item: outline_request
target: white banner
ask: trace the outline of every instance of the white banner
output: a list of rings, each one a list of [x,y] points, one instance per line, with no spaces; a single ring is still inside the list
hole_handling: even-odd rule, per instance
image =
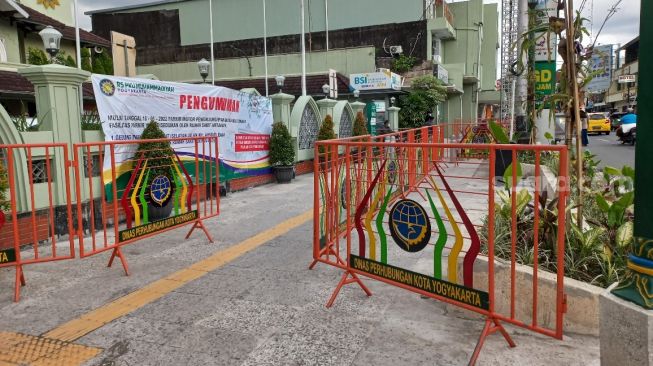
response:
[[[272,108],[271,99],[221,87],[99,75],[93,74],[92,81],[96,102],[106,141],[138,140],[147,123],[152,120],[156,121],[168,138],[214,136],[219,136],[219,154],[221,179],[229,179],[266,173],[268,169],[269,139],[272,122]],[[194,144],[189,144],[184,141],[175,141],[173,148],[182,155],[196,154]],[[116,165],[131,157],[125,150],[136,150],[136,145],[125,145],[116,155]],[[215,159],[214,152],[207,152],[206,159]],[[104,170],[110,169],[110,160],[105,159]]]

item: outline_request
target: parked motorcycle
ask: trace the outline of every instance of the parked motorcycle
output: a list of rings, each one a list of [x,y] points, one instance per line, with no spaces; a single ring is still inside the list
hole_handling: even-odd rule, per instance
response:
[[[630,145],[634,145],[636,141],[636,126],[635,122],[630,124],[623,124],[619,126],[616,133],[619,140],[624,144],[629,143]]]

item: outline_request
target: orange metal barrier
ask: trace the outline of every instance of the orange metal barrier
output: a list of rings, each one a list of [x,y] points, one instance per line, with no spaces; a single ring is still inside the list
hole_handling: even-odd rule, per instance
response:
[[[78,226],[82,227],[82,217],[88,217],[90,237],[79,237],[79,253],[81,258],[112,250],[108,265],[110,267],[116,257],[120,259],[126,274],[129,275],[128,265],[121,250],[121,246],[188,224],[193,224],[186,237],[187,239],[196,227],[202,229],[212,243],[213,239],[203,224],[202,220],[219,215],[218,137],[183,138],[75,144],[75,156],[82,158],[85,164],[77,164],[76,184]],[[88,192],[83,192],[82,180],[87,180]]]
[[[15,266],[15,281],[14,300],[19,301],[21,287],[26,285],[23,266],[31,264],[75,258],[74,243],[76,230],[73,226],[73,212],[71,202],[71,182],[68,162],[69,158],[67,144],[0,145],[3,169],[0,169],[0,211],[0,267]]]
[[[343,270],[343,276],[326,306],[331,307],[343,285],[357,283],[370,296],[371,291],[362,283],[361,275],[415,292],[482,314],[487,319],[470,363],[475,363],[487,335],[500,331],[511,347],[514,343],[502,325],[506,322],[561,340],[563,314],[565,309],[563,285],[564,271],[564,255],[556,255],[555,307],[547,307],[539,294],[538,263],[541,251],[564,253],[565,214],[555,217],[555,226],[561,229],[547,237],[551,242],[541,243],[540,227],[545,224],[540,207],[542,201],[557,208],[557,212],[565,212],[568,190],[567,150],[561,146],[442,143],[444,126],[432,126],[376,137],[316,142],[315,155],[313,266],[317,263],[325,263]],[[516,164],[526,153],[534,155],[534,177],[523,180],[513,175],[506,194],[499,194],[505,187],[496,181],[495,167],[499,164]],[[532,237],[534,259],[531,283],[524,287],[517,284],[528,280],[517,276],[517,234]],[[557,202],[544,193],[540,156],[551,153],[559,154],[560,164],[557,185]],[[504,224],[509,226],[509,244],[501,247],[510,267],[509,273],[497,280],[495,261],[496,221],[505,214]],[[530,206],[533,221],[532,231],[518,232],[518,211]],[[482,247],[487,252],[487,261],[478,260]],[[518,294],[517,288],[531,288],[529,295]],[[527,202],[516,202],[519,195],[527,198]],[[429,267],[418,266],[418,258],[423,265],[428,258]],[[487,273],[487,280],[480,281],[481,273]],[[478,153],[468,155],[461,153],[472,150]],[[506,291],[507,296],[496,296],[500,291]]]

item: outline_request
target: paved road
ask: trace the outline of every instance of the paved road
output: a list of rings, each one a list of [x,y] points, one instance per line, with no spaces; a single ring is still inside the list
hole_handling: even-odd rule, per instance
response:
[[[320,263],[312,272],[306,268],[312,259],[312,177],[304,174],[288,185],[269,185],[231,194],[221,201],[221,216],[204,221],[216,241],[210,245],[200,231],[185,239],[186,230],[180,228],[124,247],[131,274],[125,277],[120,267],[106,268],[108,252],[88,258],[26,266],[27,285],[20,303],[12,302],[13,270],[0,267],[0,365],[18,365],[16,361],[48,357],[60,360],[56,364],[98,366],[144,365],[325,366],[464,365],[471,355],[484,322],[478,315],[375,281],[364,279],[374,296],[368,298],[355,284],[344,287],[332,309],[324,306],[343,273],[335,268]],[[599,365],[599,339],[566,331],[564,342],[538,335],[520,328],[507,326],[518,347],[510,349],[498,333],[487,338],[478,365]],[[2,332],[15,333],[12,339],[29,339],[15,347],[9,346]],[[432,262],[404,255],[403,261],[412,261],[418,269]]]
[[[590,143],[588,147],[589,151],[597,155],[597,159],[601,161],[600,166],[612,166],[618,168],[627,165],[634,167],[635,159],[635,146],[623,145],[619,142],[618,143],[616,135],[613,131],[610,135],[590,135],[589,139]]]

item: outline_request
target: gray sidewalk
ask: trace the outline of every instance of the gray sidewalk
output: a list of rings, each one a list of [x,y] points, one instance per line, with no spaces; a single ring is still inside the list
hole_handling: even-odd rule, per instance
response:
[[[313,271],[307,269],[312,259],[312,222],[308,222],[165,296],[79,339],[75,343],[105,349],[88,365],[463,365],[469,360],[484,322],[475,314],[372,280],[364,280],[374,294],[369,298],[355,285],[346,285],[331,309],[323,307],[341,277],[341,271],[320,263]],[[0,330],[38,335],[174,272],[244,240],[289,218],[299,215],[312,207],[313,176],[300,176],[291,185],[268,185],[230,195],[222,201],[221,216],[206,223],[217,242],[211,245],[199,231],[185,241],[186,230],[180,229],[130,245],[125,251],[132,275],[126,278],[120,267],[106,268],[108,253],[89,258],[26,267],[27,286],[19,303],[12,303],[13,270],[0,269]],[[507,327],[518,347],[510,349],[499,334],[491,335],[486,342],[478,365],[599,365],[599,343],[596,338],[567,334],[563,342],[513,327]]]

